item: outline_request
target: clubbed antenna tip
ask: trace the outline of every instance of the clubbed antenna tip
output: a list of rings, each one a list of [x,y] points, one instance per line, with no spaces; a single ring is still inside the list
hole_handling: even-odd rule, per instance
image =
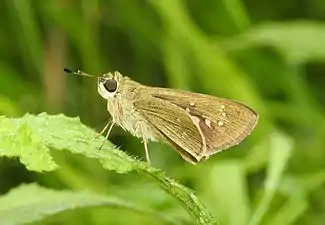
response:
[[[74,72],[69,69],[65,68],[64,67],[64,71],[68,73],[72,73]]]

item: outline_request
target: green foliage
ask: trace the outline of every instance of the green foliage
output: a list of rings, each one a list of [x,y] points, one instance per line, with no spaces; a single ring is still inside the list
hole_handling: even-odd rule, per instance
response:
[[[24,1],[0,2],[0,113],[4,115],[0,120],[0,190],[1,194],[0,214],[20,221],[35,224],[103,225],[112,224],[164,224],[172,223],[187,224],[196,219],[202,224],[210,223],[212,217],[200,201],[204,203],[220,224],[315,225],[324,224],[325,198],[324,148],[325,144],[325,65],[324,26],[325,4],[322,0],[276,1],[207,0],[203,1],[181,0],[120,0]],[[240,145],[211,157],[207,162],[195,166],[189,165],[168,147],[158,144],[149,145],[154,168],[135,158],[144,155],[141,141],[114,127],[109,140],[102,151],[97,150],[104,138],[93,139],[108,119],[105,103],[98,95],[95,82],[80,77],[66,76],[61,69],[65,67],[82,70],[95,75],[116,69],[135,80],[150,85],[180,88],[235,99],[250,105],[260,113],[260,121],[255,131]],[[11,217],[6,204],[21,205],[31,203],[28,192],[46,192],[54,201],[48,205],[39,200],[40,206],[28,206],[28,218]],[[22,186],[17,185],[26,182],[40,183],[42,187],[35,184]],[[63,194],[74,201],[59,200]],[[88,206],[78,200],[87,198]],[[69,210],[74,203],[79,210]],[[120,205],[111,205],[116,198]],[[1,216],[0,224],[5,224]]]
[[[60,150],[68,150],[75,154],[81,154],[90,158],[98,159],[104,168],[110,170],[120,173],[125,173],[133,171],[143,172],[148,174],[160,182],[161,187],[178,199],[199,224],[213,224],[213,220],[210,214],[198,200],[196,196],[183,186],[165,176],[160,170],[151,167],[145,163],[131,158],[125,153],[108,144],[99,151],[99,147],[104,138],[100,136],[99,140],[94,140],[97,136],[96,132],[81,124],[77,118],[68,118],[62,115],[51,116],[44,113],[37,116],[27,114],[20,119],[9,119],[5,117],[0,117],[0,122],[2,129],[0,132],[0,143],[1,156],[13,157],[14,156],[19,157],[21,161],[27,168],[38,172],[49,171],[56,169],[57,165],[53,160],[49,152],[49,148]],[[37,198],[39,193],[31,190],[30,194]],[[35,216],[34,219],[29,219],[26,221],[39,219],[39,216]],[[74,204],[82,206],[77,200]],[[63,206],[67,210],[72,206]],[[54,202],[52,207],[57,208]],[[38,213],[37,206],[34,210]],[[95,205],[99,203],[88,203]],[[13,222],[9,224],[20,224]],[[52,213],[58,212],[53,210]],[[32,205],[30,210],[33,210]],[[23,218],[20,223],[24,221]],[[63,211],[64,209],[58,210]]]
[[[232,40],[228,40],[224,43],[227,48],[227,50],[238,51],[239,49],[264,46],[268,46],[273,47],[288,60],[295,63],[302,63],[317,60],[325,60],[325,43],[321,41],[325,39],[325,27],[324,23],[313,21],[293,21],[295,22],[277,23],[270,23],[261,24],[236,37]]]
[[[120,208],[133,211],[155,217],[160,220],[164,221],[167,224],[179,224],[175,221],[166,219],[157,212],[154,212],[148,209],[143,209],[133,204],[117,198],[100,195],[86,191],[80,191],[78,192],[53,190],[42,187],[36,184],[30,184],[26,185],[22,185],[12,190],[6,195],[0,198],[0,223],[4,225],[11,225],[24,224],[40,220],[50,215],[59,213],[63,211],[76,209],[84,207],[97,207],[101,206],[103,207]]]
[[[267,177],[265,181],[265,192],[261,200],[259,207],[252,216],[251,221],[247,224],[252,225],[260,224],[261,221],[265,213],[267,212],[271,202],[281,181],[282,176],[293,147],[293,144],[291,140],[283,135],[276,134],[271,137],[271,144],[269,164],[268,166]]]

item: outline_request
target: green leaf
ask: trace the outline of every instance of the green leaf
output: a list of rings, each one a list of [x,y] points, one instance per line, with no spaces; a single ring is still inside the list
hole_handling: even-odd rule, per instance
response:
[[[147,163],[128,156],[126,153],[115,148],[108,140],[102,150],[98,149],[101,144],[105,140],[102,136],[96,139],[94,139],[98,134],[88,127],[82,124],[78,118],[69,118],[61,114],[51,116],[43,113],[36,116],[28,114],[21,118],[9,118],[2,116],[0,118],[0,156],[15,157],[19,157],[22,163],[30,170],[41,172],[54,170],[58,167],[51,156],[49,150],[51,148],[58,150],[67,150],[76,154],[81,154],[90,158],[98,159],[104,168],[110,170],[120,173],[125,173],[135,171],[147,174],[157,180],[162,188],[177,199],[195,220],[200,224],[214,224],[215,222],[209,211],[205,208],[194,194],[189,189],[169,178],[160,170],[149,166]]]
[[[268,225],[275,225],[280,224],[284,225],[297,224],[298,221],[302,214],[306,212],[308,205],[306,199],[297,197],[290,197],[288,201],[281,207],[280,207],[278,211],[270,220],[267,224]]]
[[[209,167],[205,174],[210,174],[209,177],[204,177],[205,183],[204,187],[208,190],[213,190],[213,193],[211,193],[211,204],[216,205],[215,209],[218,214],[218,218],[225,224],[232,225],[242,225],[247,224],[251,211],[250,206],[248,195],[248,187],[246,181],[246,175],[244,167],[242,162],[238,161],[226,161],[220,162],[212,167],[213,168]]]
[[[178,224],[177,221],[170,220],[151,210],[140,208],[135,205],[120,199],[113,197],[102,196],[88,191],[81,191],[77,192],[69,191],[61,191],[48,189],[35,184],[24,184],[12,190],[7,194],[0,197],[0,225],[13,225],[24,224],[38,221],[45,218],[50,215],[65,211],[85,207],[91,207],[106,206],[116,208],[122,208],[157,217],[157,219],[162,220],[170,224]]]
[[[260,203],[257,209],[254,213],[251,219],[248,224],[251,225],[255,225],[259,224],[268,210],[271,202],[277,190],[282,179],[283,174],[285,170],[286,165],[291,154],[292,153],[293,145],[292,139],[282,133],[274,133],[271,137],[270,148],[270,152],[269,163],[267,171],[267,177],[265,183],[265,191]]]
[[[325,24],[317,21],[293,21],[295,22],[268,23],[264,23],[254,27],[245,33],[223,43],[226,50],[230,51],[257,46],[270,46],[275,48],[286,57],[289,61],[298,62],[302,62],[314,60],[325,60]]]
[[[287,196],[288,199],[284,202],[282,206],[278,207],[277,211],[268,218],[270,218],[267,224],[269,225],[284,224],[282,225],[289,224],[296,224],[301,216],[305,213],[308,208],[308,193],[306,187],[302,184],[302,180],[298,177],[294,175],[285,175],[281,184],[279,187],[279,191],[283,196]]]
[[[41,142],[40,138],[33,131],[31,126],[23,120],[15,119],[10,119],[5,117],[1,117],[0,122],[0,156],[15,157],[19,157],[21,162],[26,165],[27,169],[40,172],[45,171],[49,171],[53,170],[58,167],[49,153],[49,149],[44,145]]]

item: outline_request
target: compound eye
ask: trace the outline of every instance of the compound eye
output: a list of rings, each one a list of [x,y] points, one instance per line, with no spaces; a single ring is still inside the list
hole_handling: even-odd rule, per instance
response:
[[[109,92],[115,92],[117,88],[117,81],[114,79],[108,79],[104,84],[105,89]]]

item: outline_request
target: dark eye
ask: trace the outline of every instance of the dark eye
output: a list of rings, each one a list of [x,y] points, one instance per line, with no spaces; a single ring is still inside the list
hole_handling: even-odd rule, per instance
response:
[[[117,81],[113,79],[108,79],[104,84],[105,89],[109,92],[113,92],[116,91],[117,87]]]

